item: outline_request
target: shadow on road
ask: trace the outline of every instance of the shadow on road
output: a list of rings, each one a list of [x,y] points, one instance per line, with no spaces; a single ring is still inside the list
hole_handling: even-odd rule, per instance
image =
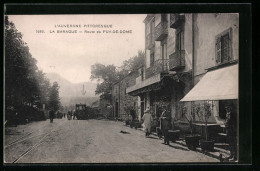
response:
[[[131,134],[129,132],[123,131],[121,129],[120,133],[125,134]]]
[[[148,137],[145,138],[157,139],[159,138],[157,138],[148,136]]]
[[[169,146],[173,148],[182,150],[186,151],[190,151],[186,149],[181,147],[170,145]]]

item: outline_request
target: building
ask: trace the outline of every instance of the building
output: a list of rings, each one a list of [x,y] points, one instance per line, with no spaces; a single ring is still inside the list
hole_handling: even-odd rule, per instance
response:
[[[140,109],[139,109],[137,105],[138,103],[138,98],[134,96],[131,96],[128,94],[126,92],[127,87],[132,86],[136,84],[136,78],[138,75],[138,71],[134,71],[130,73],[122,79],[113,85],[112,92],[112,99],[113,113],[113,117],[115,118],[119,118],[123,120],[127,120],[131,119],[130,111],[132,115],[134,111],[135,114],[137,117],[138,115],[137,114]]]
[[[100,114],[104,117],[107,118],[111,118],[112,116],[112,108],[111,104],[112,104],[111,100],[109,96],[111,96],[111,92],[108,96],[108,97],[104,95],[101,95],[99,101],[98,105],[99,105]]]
[[[187,123],[182,110],[184,105],[190,106],[191,101],[210,100],[214,107],[214,114],[209,118],[209,123],[222,124],[221,118],[225,119],[223,108],[223,104],[227,103],[227,101],[236,105],[238,96],[238,63],[238,45],[239,18],[238,14],[211,13],[207,14],[148,14],[144,21],[145,27],[145,41],[146,63],[144,67],[139,70],[139,74],[136,78],[136,83],[125,90],[130,95],[138,98],[137,106],[141,109],[138,113],[140,119],[145,108],[150,108],[156,116],[160,116],[161,112],[160,110],[163,105],[167,105],[171,113],[173,126]],[[194,89],[202,90],[194,94]],[[204,94],[206,96],[212,98],[203,98]],[[198,87],[202,83],[205,87],[202,86]],[[216,80],[211,80],[214,76]],[[217,93],[222,94],[219,97]],[[207,91],[212,93],[206,93]]]

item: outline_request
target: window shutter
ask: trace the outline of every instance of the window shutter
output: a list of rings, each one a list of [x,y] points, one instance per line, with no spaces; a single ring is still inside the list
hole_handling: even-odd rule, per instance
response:
[[[230,60],[229,47],[229,40],[230,42],[229,38],[229,34],[228,33],[224,35],[221,37],[221,41],[222,45],[221,43],[222,48],[221,46],[222,52],[222,62],[226,62]]]
[[[221,37],[218,37],[216,40],[216,63],[219,64],[221,63]]]

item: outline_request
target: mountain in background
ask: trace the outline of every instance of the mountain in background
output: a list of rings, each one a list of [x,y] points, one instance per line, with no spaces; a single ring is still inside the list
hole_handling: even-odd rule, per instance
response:
[[[56,73],[46,73],[46,77],[50,79],[51,84],[56,81],[59,85],[60,86],[59,93],[61,100],[62,105],[65,106],[69,106],[74,105],[78,103],[82,103],[84,104],[91,105],[91,104],[99,99],[99,96],[96,96],[95,93],[96,88],[97,84],[96,83],[88,82],[76,83],[72,83]],[[86,91],[85,95],[82,94],[83,86],[84,84],[84,90]]]

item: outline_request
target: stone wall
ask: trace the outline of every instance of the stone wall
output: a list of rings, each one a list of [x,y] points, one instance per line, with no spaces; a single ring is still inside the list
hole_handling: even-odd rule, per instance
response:
[[[131,106],[133,107],[136,112],[136,117],[138,117],[138,110],[139,112],[138,103],[138,96],[130,96],[130,95],[126,93],[126,88],[127,88],[136,84],[136,79],[139,75],[138,71],[134,71],[129,74],[117,83],[116,82],[113,86],[112,92],[113,106],[113,115],[115,118],[115,112],[118,110],[118,117],[124,120],[131,119],[131,117],[129,118],[128,114],[125,109]],[[116,108],[116,102],[118,102],[118,109],[117,109]]]
[[[136,81],[136,77],[140,76],[139,75],[137,71],[136,71],[129,74],[123,79],[119,82],[120,86],[120,93],[119,112],[120,110],[119,115],[121,119],[125,120],[129,119],[128,113],[125,110],[125,108],[132,106],[133,106],[136,112],[136,115],[139,115],[137,114],[138,108],[138,97],[136,96],[131,96],[126,93],[126,88],[131,86],[135,85]]]

